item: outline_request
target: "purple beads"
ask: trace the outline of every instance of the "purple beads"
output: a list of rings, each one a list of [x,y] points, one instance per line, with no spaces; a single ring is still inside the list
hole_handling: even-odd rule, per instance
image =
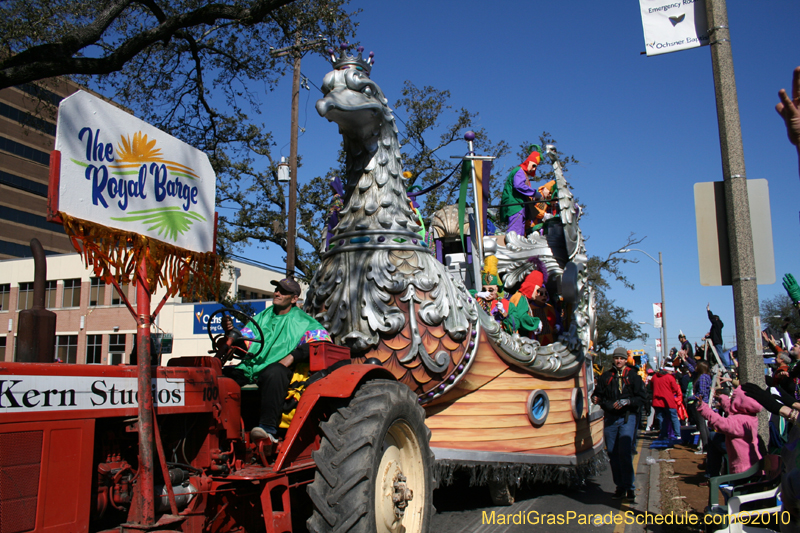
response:
[[[385,237],[383,236],[379,236],[378,238],[378,242],[383,242],[385,241]]]

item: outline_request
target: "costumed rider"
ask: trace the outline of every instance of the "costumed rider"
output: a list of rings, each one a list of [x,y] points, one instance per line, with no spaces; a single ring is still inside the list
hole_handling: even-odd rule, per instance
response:
[[[535,201],[548,200],[550,189],[546,189],[547,199],[531,185],[531,178],[535,177],[537,168],[542,158],[539,151],[533,151],[521,165],[512,168],[506,179],[505,185],[501,197],[500,218],[508,222],[507,232],[515,232],[519,235],[525,237],[532,226],[536,216],[535,204],[529,202]]]
[[[316,342],[331,342],[330,335],[321,324],[296,306],[302,290],[294,279],[288,278],[271,282],[275,287],[272,306],[252,318],[260,327],[264,335],[263,343],[252,343],[249,352],[253,356],[234,367],[223,367],[223,373],[237,382],[241,386],[257,382],[261,399],[259,424],[251,430],[251,441],[268,439],[274,443],[278,441],[277,433],[281,419],[282,409],[293,373],[301,366],[308,364],[310,344]]]
[[[496,256],[490,255],[484,260],[484,269],[482,275],[482,281],[483,291],[475,294],[478,303],[484,311],[497,321],[502,322],[507,316],[505,306],[501,298],[503,287],[503,283],[499,276],[497,267],[498,261]]]
[[[536,231],[542,228],[545,222],[555,217],[557,210],[557,202],[553,201],[533,204],[533,217],[529,231]],[[554,195],[557,188],[555,180],[551,180],[537,189],[538,194],[545,200],[550,200]]]
[[[518,333],[521,337],[533,338],[538,333],[542,331],[543,320],[533,315],[529,299],[533,296],[529,291],[530,287],[523,282],[523,286],[508,299],[508,306],[507,317],[503,322],[503,326],[506,331],[511,334]]]
[[[548,293],[545,285],[547,280],[547,272],[546,267],[535,259],[540,264],[524,280],[518,292],[509,301],[509,316],[521,320],[523,313],[539,321],[540,327],[533,337],[543,346],[551,344],[555,341],[562,328],[560,317],[553,306],[548,301]],[[519,334],[523,334],[521,329]]]

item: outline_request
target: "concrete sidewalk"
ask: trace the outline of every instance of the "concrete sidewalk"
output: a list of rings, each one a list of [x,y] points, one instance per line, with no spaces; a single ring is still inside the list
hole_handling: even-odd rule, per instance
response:
[[[698,454],[695,446],[677,444],[670,448],[664,449],[650,449],[651,464],[651,506],[661,515],[673,514],[683,516],[696,516],[698,521],[701,521],[709,498],[709,488],[699,484],[707,480],[704,476],[706,454]],[[702,525],[673,524],[660,526],[649,526],[646,531],[658,531],[682,533],[699,532],[706,531]],[[644,446],[648,447],[656,438],[655,434],[642,436]],[[657,486],[654,494],[652,486]]]

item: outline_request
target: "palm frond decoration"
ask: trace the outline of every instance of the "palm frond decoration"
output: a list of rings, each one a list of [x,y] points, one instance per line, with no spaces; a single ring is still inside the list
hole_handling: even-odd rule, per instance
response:
[[[164,234],[166,239],[175,242],[179,234],[183,234],[188,231],[194,221],[205,221],[206,219],[202,216],[193,212],[184,212],[180,206],[171,206],[173,207],[159,208],[136,211],[131,211],[130,216],[120,217],[111,217],[112,220],[123,222],[135,222],[140,221],[151,226],[147,228],[147,232],[157,230],[159,238]]]

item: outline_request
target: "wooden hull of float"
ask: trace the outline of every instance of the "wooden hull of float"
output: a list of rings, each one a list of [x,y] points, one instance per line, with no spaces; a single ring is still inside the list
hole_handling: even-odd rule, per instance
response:
[[[474,361],[467,374],[445,396],[425,406],[428,417],[426,423],[432,433],[430,444],[438,460],[522,462],[549,464],[575,465],[589,460],[602,451],[603,433],[602,416],[589,416],[585,372],[585,366],[570,378],[541,378],[519,369],[509,367],[492,349],[482,331],[480,344]],[[549,399],[549,411],[543,425],[535,426],[527,414],[529,396],[536,390],[544,391]],[[578,418],[573,411],[579,409]]]

